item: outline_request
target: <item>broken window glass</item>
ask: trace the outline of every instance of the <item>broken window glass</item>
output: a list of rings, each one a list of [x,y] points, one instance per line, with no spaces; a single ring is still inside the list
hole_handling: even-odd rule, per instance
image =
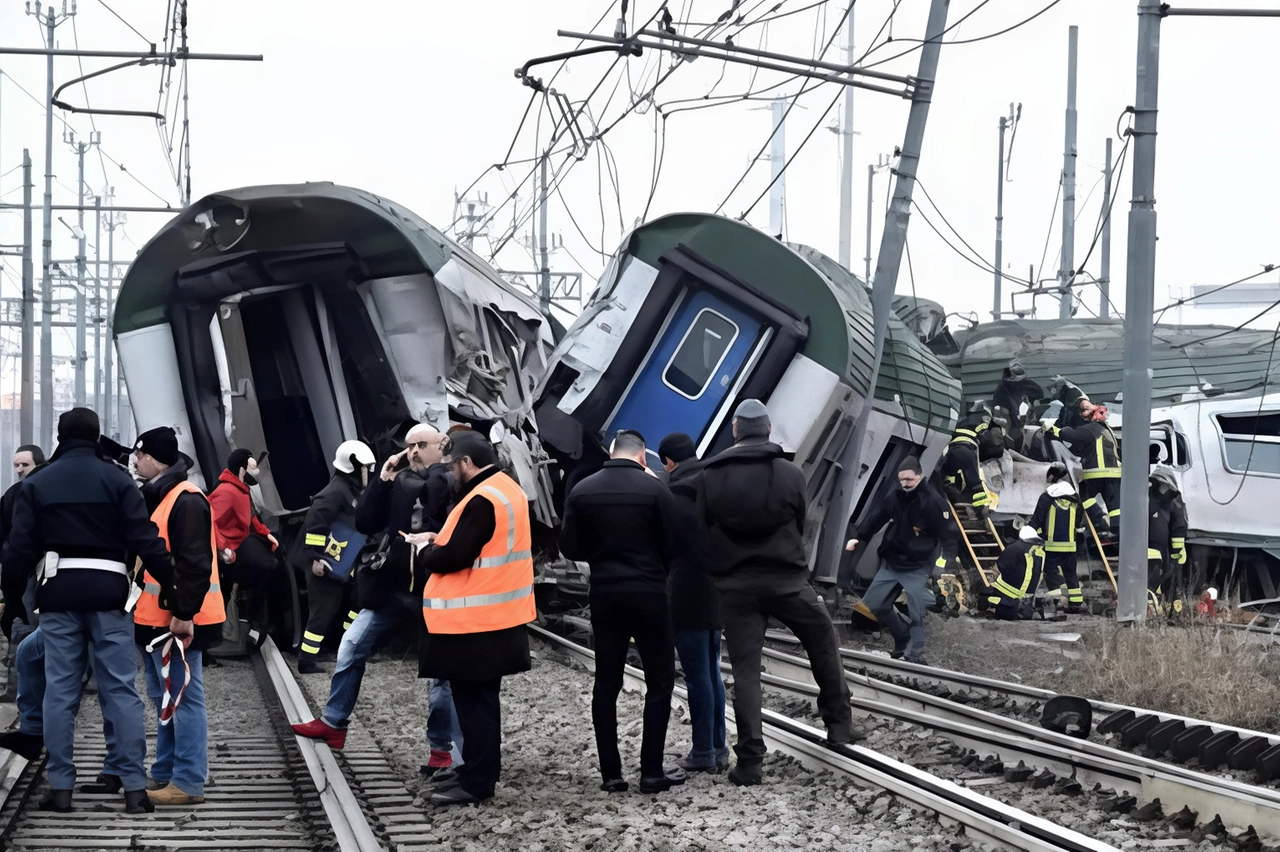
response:
[[[738,327],[731,320],[712,310],[704,308],[697,315],[678,346],[663,375],[663,380],[668,386],[690,399],[696,399],[702,395],[738,335]]]

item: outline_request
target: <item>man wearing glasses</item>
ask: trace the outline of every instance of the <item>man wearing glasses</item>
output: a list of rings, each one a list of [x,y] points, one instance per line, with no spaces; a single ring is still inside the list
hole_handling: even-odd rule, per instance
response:
[[[291,726],[298,735],[324,741],[332,748],[343,748],[348,723],[358,696],[366,664],[380,640],[421,616],[421,589],[415,586],[411,548],[404,536],[426,532],[438,532],[446,521],[452,490],[447,466],[443,462],[442,443],[445,437],[426,424],[416,424],[405,436],[406,449],[386,460],[377,479],[371,481],[359,499],[355,519],[357,532],[369,536],[385,531],[389,539],[385,560],[379,568],[362,573],[359,584],[360,610],[340,643],[328,701],[320,718]],[[460,739],[448,681],[432,681],[427,731],[431,754],[422,774],[430,775],[452,767],[452,749]]]
[[[186,477],[194,462],[179,450],[175,430],[159,426],[140,435],[134,449],[136,470],[145,483],[141,491],[153,520],[173,559],[172,580],[161,584],[149,573],[144,576],[143,591],[134,611],[136,641],[143,646],[147,689],[159,717],[155,762],[151,770],[151,800],[158,806],[178,806],[202,803],[204,786],[208,773],[208,727],[200,653],[220,643],[225,613],[220,587],[211,508],[207,497]]]

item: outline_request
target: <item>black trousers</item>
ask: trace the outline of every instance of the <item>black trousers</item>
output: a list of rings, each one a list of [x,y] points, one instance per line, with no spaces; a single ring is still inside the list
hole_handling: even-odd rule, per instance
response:
[[[342,583],[328,577],[316,577],[308,567],[306,573],[307,600],[309,613],[300,648],[300,659],[306,656],[314,657],[320,653],[320,647],[342,607],[344,598],[344,588]]]
[[[1111,526],[1111,532],[1118,540],[1119,534],[1121,489],[1120,478],[1104,478],[1102,479],[1082,479],[1080,489],[1082,502],[1097,497],[1101,497],[1107,508]]]
[[[1068,602],[1082,602],[1081,585],[1078,574],[1078,557],[1076,551],[1046,551],[1044,573],[1045,583],[1049,590],[1057,589],[1065,585],[1068,590]]]
[[[606,781],[623,777],[617,738],[617,698],[622,688],[628,648],[633,637],[642,662],[646,680],[641,753],[641,778],[654,778],[663,776],[663,756],[675,678],[675,650],[668,595],[662,594],[603,594],[590,596],[591,617],[596,657],[596,667],[592,706],[592,714],[602,777]]]
[[[719,598],[724,637],[732,664],[734,697],[733,704],[737,727],[736,752],[741,766],[762,763],[766,751],[762,728],[760,673],[765,632],[770,616],[778,619],[798,638],[807,653],[819,691],[818,706],[829,733],[847,736],[851,727],[850,696],[839,652],[839,642],[827,610],[812,587],[806,583],[801,587],[783,591],[719,589]]]
[[[219,566],[220,578],[224,597],[230,594],[231,585],[238,584],[245,592],[257,592],[268,584],[278,563],[276,556],[266,539],[256,535],[249,535],[235,551],[235,562]]]
[[[501,738],[500,677],[491,680],[475,681],[452,679],[451,684],[454,704],[463,738],[463,765],[458,768],[458,783],[463,790],[480,799],[487,799],[493,797],[501,768]]]

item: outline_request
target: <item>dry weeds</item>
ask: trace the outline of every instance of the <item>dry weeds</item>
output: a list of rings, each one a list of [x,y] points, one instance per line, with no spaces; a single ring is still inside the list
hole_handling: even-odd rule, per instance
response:
[[[1064,681],[1071,684],[1069,690],[1088,697],[1268,732],[1280,732],[1280,647],[1251,642],[1238,632],[1193,625],[1128,627],[1108,623],[1083,631],[1084,656],[1069,665]]]

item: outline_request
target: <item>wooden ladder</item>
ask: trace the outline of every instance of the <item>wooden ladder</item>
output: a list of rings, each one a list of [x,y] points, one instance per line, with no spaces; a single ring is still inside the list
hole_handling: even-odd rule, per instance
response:
[[[986,586],[990,586],[999,574],[996,564],[1004,548],[1004,544],[989,517],[984,519],[976,509],[969,504],[960,504],[965,511],[963,517],[948,497],[949,507],[972,563]]]
[[[1113,587],[1113,591],[1118,595],[1118,587],[1116,579],[1116,573],[1119,568],[1118,539],[1105,543],[1101,539],[1090,517],[1087,512],[1084,513],[1086,523],[1100,557]]]

